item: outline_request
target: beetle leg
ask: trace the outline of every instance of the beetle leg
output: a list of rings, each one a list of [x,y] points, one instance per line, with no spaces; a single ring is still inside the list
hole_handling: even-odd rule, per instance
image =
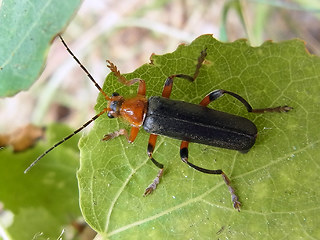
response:
[[[139,130],[139,127],[131,127],[130,135],[128,139],[129,144],[130,143],[134,142],[135,139],[138,134]]]
[[[160,169],[156,177],[151,184],[147,187],[145,191],[144,196],[146,196],[153,192],[156,188],[160,181],[160,177],[161,178],[163,174],[164,168],[163,164],[162,164],[155,160],[152,156],[152,154],[154,150],[157,138],[157,135],[153,134],[151,134],[149,138],[148,147],[147,149],[148,155],[151,161]]]
[[[130,135],[129,137],[128,133],[126,129],[120,129],[114,132],[104,135],[103,141],[107,141],[113,139],[122,135],[124,135],[130,144],[131,143],[135,140],[135,139],[138,133],[139,129],[138,127],[132,127],[131,130]]]
[[[128,134],[126,129],[120,129],[116,131],[108,134],[104,135],[104,138],[100,140],[105,141],[107,141],[113,139],[122,135],[124,135],[126,138],[127,139],[129,140]]]
[[[117,78],[119,82],[127,86],[130,86],[136,83],[137,82],[139,82],[138,94],[145,96],[146,90],[146,86],[145,81],[139,78],[135,78],[130,80],[127,80],[120,72],[117,68],[111,61],[107,60],[108,65],[107,66],[114,74]]]
[[[201,172],[209,174],[217,174],[221,175],[228,188],[229,192],[230,192],[234,208],[240,211],[240,208],[241,204],[238,199],[237,194],[236,196],[235,191],[231,186],[229,178],[226,175],[222,170],[213,170],[207,169],[197,166],[193,164],[188,161],[188,148],[189,142],[185,141],[182,141],[180,148],[180,152],[181,160],[185,163],[187,164],[194,169]]]
[[[211,102],[219,98],[225,94],[228,94],[232,96],[241,102],[246,108],[248,112],[256,113],[273,112],[287,112],[291,110],[292,108],[293,107],[285,106],[280,106],[272,108],[254,109],[251,106],[244,98],[237,94],[232,92],[221,89],[219,89],[209,93],[201,102],[200,105],[205,106],[206,106]]]
[[[205,49],[203,50],[202,50],[199,57],[198,58],[198,63],[197,63],[195,72],[193,76],[193,79],[194,81],[197,77],[199,73],[200,67],[201,69],[202,64],[205,59],[205,58],[207,55],[206,49]]]
[[[169,98],[172,90],[173,83],[173,79],[177,77],[179,78],[183,78],[192,82],[196,79],[199,73],[199,71],[205,58],[207,54],[206,49],[204,50],[203,50],[198,58],[198,62],[193,76],[182,74],[177,74],[169,76],[166,80],[164,86],[162,94],[162,97]]]

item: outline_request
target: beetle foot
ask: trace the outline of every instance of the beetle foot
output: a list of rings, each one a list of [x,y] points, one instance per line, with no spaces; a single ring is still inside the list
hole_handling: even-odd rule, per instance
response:
[[[269,108],[265,109],[265,112],[276,112],[280,113],[287,112],[293,109],[292,107],[286,105],[284,106],[280,106],[273,108]]]
[[[143,196],[145,197],[146,196],[152,193],[153,191],[156,187],[156,185],[152,183],[153,184],[151,184],[147,187]]]
[[[162,177],[164,169],[162,169],[164,168],[160,169],[158,173],[156,178],[153,181],[146,189],[143,196],[146,196],[152,193],[156,188],[160,181],[161,176]]]
[[[235,191],[232,187],[230,183],[230,181],[228,177],[226,176],[224,172],[223,171],[221,175],[223,179],[226,184],[231,195],[231,197],[233,204],[234,208],[240,212],[240,208],[241,204],[239,200],[238,201],[238,197],[235,193]]]
[[[104,141],[108,141],[115,138],[120,136],[123,135],[129,140],[128,134],[126,130],[127,129],[120,129],[116,131],[108,134],[105,134],[103,139],[100,140]]]
[[[238,197],[234,194],[232,194],[232,200],[234,208],[239,212],[240,212],[241,203],[238,201]]]
[[[258,113],[273,112],[280,113],[287,112],[293,109],[292,107],[288,106],[284,105],[286,106],[280,106],[272,108],[256,109],[251,109],[251,112],[254,113]]]
[[[281,106],[280,108],[280,112],[287,112],[293,109],[292,107],[286,106]]]

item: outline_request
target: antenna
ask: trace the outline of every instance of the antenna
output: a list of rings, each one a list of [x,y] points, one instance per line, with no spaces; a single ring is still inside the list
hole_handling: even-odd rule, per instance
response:
[[[26,174],[37,162],[51,151],[55,148],[69,139],[82,130],[104,113],[108,111],[110,109],[108,108],[104,108],[101,112],[96,115],[91,119],[87,122],[81,127],[76,130],[71,134],[66,137],[52,146],[52,147],[47,150],[42,154],[33,162],[30,165],[24,172]]]
[[[55,148],[69,139],[79,132],[83,130],[86,127],[100,116],[111,109],[107,108],[104,108],[101,112],[96,115],[71,134],[64,138],[60,141],[55,144],[38,157],[35,161],[30,164],[28,168],[24,171],[25,174],[42,158]],[[111,100],[94,79],[87,69],[83,66],[76,56],[73,53],[67,45],[63,39],[61,35],[58,35],[64,45],[69,53],[75,60],[84,71],[92,82],[94,83],[97,88],[100,92],[102,94],[105,96],[106,100]]]
[[[65,42],[61,35],[58,35],[63,44],[69,53],[79,65],[84,71],[87,75],[90,80],[94,83],[96,87],[104,96],[107,100],[110,100],[110,98],[102,89],[99,85],[94,79],[87,69],[85,67],[78,59],[73,53]]]

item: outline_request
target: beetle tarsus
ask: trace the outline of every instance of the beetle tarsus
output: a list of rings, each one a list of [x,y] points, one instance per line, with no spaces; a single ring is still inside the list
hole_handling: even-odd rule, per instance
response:
[[[238,201],[238,197],[235,193],[235,191],[232,187],[230,183],[230,180],[229,179],[223,171],[221,174],[221,175],[224,181],[228,187],[228,189],[231,195],[231,197],[233,204],[234,208],[240,212],[240,208],[241,204],[239,200]]]
[[[156,188],[160,181],[161,176],[162,177],[164,169],[162,169],[164,168],[160,169],[156,177],[153,181],[146,189],[143,196],[146,196],[152,193]]]
[[[232,195],[232,199],[234,208],[240,212],[241,203],[238,201],[238,197],[236,195]]]
[[[252,109],[252,112],[255,113],[260,113],[273,112],[280,113],[287,112],[293,109],[292,107],[286,105],[284,106],[280,106],[272,108],[256,109]]]
[[[280,112],[287,112],[293,109],[292,107],[288,106],[283,106],[281,107],[280,108]]]
[[[118,129],[120,130],[107,134],[104,135],[104,138],[100,139],[103,141],[108,141],[115,138],[120,136],[123,135],[125,136],[127,140],[129,139],[128,134],[126,130],[127,129]]]

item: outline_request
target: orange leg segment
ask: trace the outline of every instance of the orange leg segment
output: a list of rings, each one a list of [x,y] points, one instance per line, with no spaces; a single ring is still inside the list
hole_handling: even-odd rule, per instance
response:
[[[131,127],[130,135],[128,140],[130,143],[134,142],[134,139],[135,141],[137,135],[139,131],[139,127]]]

